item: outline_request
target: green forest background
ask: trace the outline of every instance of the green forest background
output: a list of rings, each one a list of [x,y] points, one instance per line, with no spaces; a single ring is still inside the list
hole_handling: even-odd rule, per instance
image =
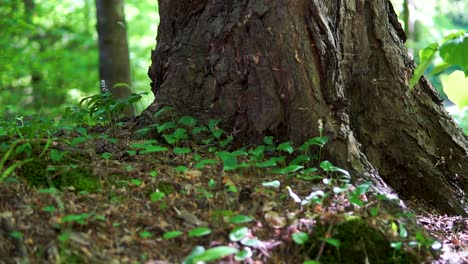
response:
[[[34,0],[35,8],[31,14],[24,8],[23,1],[15,0],[0,0],[0,106],[2,118],[6,119],[18,116],[60,114],[67,106],[75,104],[82,98],[99,92],[98,56],[95,3],[91,0]],[[421,1],[393,0],[395,10],[405,23],[405,4],[410,5],[409,19],[414,29],[407,42],[408,50],[419,63],[419,50],[442,39],[449,34],[460,31],[468,31],[468,0],[427,0]],[[150,51],[155,45],[155,39],[159,17],[156,1],[142,0],[126,0],[125,11],[131,62],[132,88],[135,93],[148,92],[139,105],[135,105],[139,112],[155,99],[150,91],[149,80],[146,74],[150,61]],[[468,86],[465,78],[457,78],[452,74],[458,66],[440,67],[441,59],[436,57],[425,72],[445,100],[448,86],[454,91],[450,97],[458,106],[447,100],[446,107],[467,132],[468,130],[468,111],[459,109],[464,107],[462,98],[468,97]]]

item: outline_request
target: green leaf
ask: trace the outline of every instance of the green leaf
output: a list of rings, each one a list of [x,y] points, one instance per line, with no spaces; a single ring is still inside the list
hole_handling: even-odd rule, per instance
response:
[[[295,243],[301,245],[305,244],[309,239],[309,235],[307,233],[303,232],[297,232],[292,234],[292,238]]]
[[[193,167],[197,169],[201,169],[206,165],[212,164],[216,164],[217,162],[216,160],[212,159],[205,159],[200,161]]]
[[[158,118],[161,115],[167,112],[174,110],[174,109],[175,108],[171,107],[165,106],[167,107],[164,107],[156,112],[153,116],[154,118]]]
[[[175,122],[167,122],[161,125],[158,125],[157,128],[158,133],[160,133],[166,130],[171,129],[176,127],[177,126],[173,123]]]
[[[139,236],[142,238],[149,238],[153,236],[151,232],[146,230],[141,231],[139,232]]]
[[[180,231],[168,231],[163,234],[163,239],[167,239],[166,240],[179,237],[180,236],[184,233]]]
[[[341,244],[340,240],[332,238],[322,238],[321,240],[326,242],[328,244],[333,246],[337,248],[339,248]]]
[[[235,155],[232,153],[224,151],[222,151],[217,153],[217,156],[221,158],[223,162],[225,171],[229,170],[233,170],[238,168],[239,167],[236,155]]]
[[[244,215],[236,215],[232,217],[231,217],[229,222],[232,224],[240,224],[250,222],[254,220],[254,218],[250,216]]]
[[[399,228],[399,234],[401,238],[405,238],[409,235],[408,234],[407,230],[404,224],[400,223]]]
[[[205,252],[205,248],[202,246],[196,246],[191,252],[184,260],[182,263],[183,264],[197,264],[194,262],[194,258],[197,256],[198,256],[204,252]]]
[[[56,211],[56,208],[54,206],[50,205],[44,207],[43,206],[42,211],[52,213]]]
[[[188,170],[188,168],[186,166],[180,165],[176,167],[175,170],[180,172],[184,172]]]
[[[194,117],[190,116],[183,116],[183,117],[179,119],[178,123],[182,125],[184,125],[192,127],[196,125],[197,124],[197,120]]]
[[[364,183],[356,187],[356,190],[355,188],[354,192],[357,196],[362,195],[368,192],[369,189],[371,185],[371,182],[366,182],[368,183]]]
[[[455,103],[460,110],[468,106],[468,78],[466,78],[464,73],[460,71],[455,71],[447,76],[442,76],[441,81],[442,79],[443,89],[447,95],[450,100]]]
[[[304,264],[320,264],[320,262],[319,261],[311,260],[307,260],[302,263]]]
[[[163,146],[154,145],[146,147],[143,151],[139,152],[142,154],[145,154],[157,152],[163,152],[168,151],[168,148]]]
[[[254,248],[263,248],[265,247],[265,243],[257,239],[249,238],[248,237],[246,238],[241,240],[240,243],[246,246]]]
[[[217,246],[219,247],[212,248],[205,251],[193,259],[194,262],[207,261],[213,261],[218,260],[230,255],[235,254],[240,250],[237,249],[232,247],[224,246]]]
[[[251,249],[249,248],[245,248],[241,250],[240,250],[234,257],[236,261],[244,261],[249,258],[251,258],[253,254]]]
[[[191,230],[188,234],[189,237],[199,237],[208,235],[212,233],[211,229],[204,227],[199,227]]]
[[[179,155],[191,153],[193,151],[190,148],[186,147],[175,147],[173,151],[174,151],[175,154]]]
[[[230,232],[229,237],[231,241],[236,242],[241,240],[246,236],[248,232],[248,228],[243,226],[238,226],[240,227],[236,227]]]
[[[283,151],[288,153],[291,154],[294,152],[294,149],[290,142],[286,142],[279,144],[277,148],[277,150]]]
[[[19,231],[12,231],[10,234],[10,236],[17,239],[21,239],[23,238],[23,234]]]
[[[157,191],[155,192],[150,195],[150,199],[152,202],[156,202],[164,198],[166,193]]]
[[[265,138],[264,136],[263,142],[267,145],[271,145],[275,144],[273,142],[274,137],[272,136],[266,136]]]
[[[324,137],[326,136],[322,137],[316,137],[309,140],[299,147],[300,150],[306,151],[310,146],[315,145],[321,147],[323,147],[328,141],[328,137]]]
[[[143,182],[141,180],[137,179],[131,179],[131,183],[136,186],[140,186]]]
[[[391,248],[394,248],[396,250],[400,250],[402,248],[403,244],[402,242],[397,242],[395,243],[391,243]]]
[[[62,151],[64,152],[59,151],[55,149],[52,149],[50,153],[51,160],[54,162],[58,162],[62,160],[63,156],[69,152]]]
[[[435,54],[438,50],[439,48],[439,44],[437,43],[432,43],[423,49],[419,51],[420,62],[419,64],[414,71],[414,73],[410,81],[410,88],[411,90],[414,86],[419,80],[431,63],[433,58]]]
[[[290,165],[298,165],[302,163],[304,163],[310,161],[310,157],[306,155],[300,155],[295,158],[295,159],[290,162]]]
[[[462,68],[466,75],[468,75],[468,34],[464,34],[453,39],[445,42],[440,48],[440,55],[444,61],[450,64],[456,65]]]
[[[371,207],[373,208],[370,208],[370,212],[371,216],[376,217],[379,213],[380,209],[379,211],[379,208],[375,207]]]
[[[228,136],[227,138],[221,141],[220,140],[220,145],[221,147],[225,147],[230,144],[233,140],[234,138],[232,136]]]

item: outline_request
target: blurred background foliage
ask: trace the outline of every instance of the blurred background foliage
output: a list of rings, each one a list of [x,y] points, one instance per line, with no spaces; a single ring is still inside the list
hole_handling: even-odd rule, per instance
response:
[[[97,33],[96,28],[96,13],[94,0],[0,0],[0,108],[4,118],[13,115],[49,114],[53,112],[60,112],[71,103],[76,104],[82,97],[99,93]],[[134,92],[148,92],[148,96],[143,99],[143,106],[139,104],[135,107],[141,108],[153,100],[149,85],[149,79],[146,74],[150,61],[150,49],[154,48],[159,16],[156,1],[142,0],[125,0],[125,6],[131,63],[132,83]],[[28,10],[26,3],[33,3],[34,9]]]
[[[0,110],[3,118],[15,115],[48,114],[63,111],[66,105],[77,103],[81,98],[99,92],[98,59],[95,4],[93,0],[0,0]],[[400,21],[408,32],[408,51],[418,64],[419,61],[418,51],[432,43],[437,42],[447,35],[461,30],[468,31],[468,0],[392,0],[396,11],[400,17]],[[143,103],[136,106],[140,109],[153,101],[146,72],[150,62],[150,51],[154,46],[159,18],[156,0],[125,0],[125,9],[129,42],[133,92],[148,92],[148,96],[143,99]],[[462,93],[468,94],[468,87],[462,87],[463,77],[457,81],[451,80],[443,82],[458,68],[454,66],[435,72],[435,68],[442,61],[437,57],[425,73],[445,100],[443,83],[463,89]],[[468,131],[468,112],[460,109],[447,100],[448,110],[454,115],[459,123]],[[27,8],[28,3],[34,3],[34,9]]]
[[[468,32],[468,0],[392,0],[393,4],[403,26],[408,36],[407,47],[410,54],[418,65],[420,61],[419,51],[433,43],[439,42],[448,35],[461,31]],[[463,98],[468,98],[468,79],[464,78],[462,73],[460,73],[461,67],[454,65],[445,68],[439,53],[437,52],[435,58],[426,70],[425,75],[439,92],[445,101],[446,108],[467,133],[468,129],[468,104],[461,103]],[[448,100],[447,94],[452,95],[448,97],[453,101]],[[458,103],[458,105],[454,105],[453,103]],[[464,56],[468,57],[468,53]]]

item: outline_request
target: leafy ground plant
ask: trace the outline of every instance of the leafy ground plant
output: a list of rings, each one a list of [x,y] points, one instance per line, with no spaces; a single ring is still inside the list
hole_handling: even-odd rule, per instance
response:
[[[388,263],[416,262],[430,260],[438,243],[423,230],[408,229],[408,222],[416,220],[402,213],[387,212],[385,204],[396,198],[373,192],[370,183],[353,184],[350,180],[350,173],[329,161],[322,150],[326,148],[327,138],[319,135],[300,146],[295,146],[289,142],[276,142],[273,137],[266,137],[260,146],[236,146],[218,119],[204,125],[191,117],[177,118],[168,108],[154,117],[161,121],[143,132],[110,125],[89,127],[79,115],[74,121],[69,117],[50,131],[39,130],[35,137],[25,140],[23,130],[2,125],[1,168],[2,172],[0,212],[9,212],[2,219],[14,219],[6,233],[0,234],[0,255],[11,261],[48,262],[66,261],[70,263],[108,263],[116,260],[137,263],[156,261],[179,263],[254,261],[277,263],[286,259],[292,263],[337,263],[352,260],[356,263],[383,259]],[[47,188],[34,186],[31,182],[39,178]],[[29,150],[17,150],[21,143],[30,142]],[[462,238],[465,232],[451,234]],[[163,115],[169,116],[169,121],[164,121]],[[131,128],[134,124],[129,123],[125,127]],[[467,245],[460,242],[461,249]]]

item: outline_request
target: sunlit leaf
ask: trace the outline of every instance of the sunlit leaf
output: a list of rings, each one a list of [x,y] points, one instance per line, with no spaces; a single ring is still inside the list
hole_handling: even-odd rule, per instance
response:
[[[309,239],[309,235],[307,233],[303,232],[297,232],[292,234],[292,238],[295,243],[301,245],[305,244]]]
[[[459,109],[463,109],[463,108],[468,106],[468,79],[462,71],[455,71],[448,76],[444,76],[441,78],[444,92],[445,92],[450,100],[456,104]]]
[[[212,248],[205,251],[199,255],[195,257],[194,257],[193,261],[195,262],[204,261],[213,261],[218,260],[230,255],[235,254],[236,254],[239,250],[235,248],[226,246],[217,246],[219,247]]]
[[[199,228],[195,228],[190,231],[189,230],[188,236],[191,237],[198,237],[205,236],[211,234],[211,229],[204,227],[197,227]]]
[[[234,215],[236,216],[232,216],[229,221],[232,224],[240,224],[250,222],[254,220],[254,218],[250,216],[244,215]]]
[[[433,43],[422,49],[419,51],[420,63],[419,64],[414,71],[412,78],[410,80],[410,89],[412,89],[419,80],[431,63],[433,58],[435,54],[438,50],[439,48],[439,44],[437,43]]]
[[[166,240],[178,237],[182,235],[184,233],[180,231],[170,231],[163,234],[163,239],[167,239]]]
[[[246,236],[248,232],[248,228],[243,226],[238,226],[240,227],[236,227],[230,232],[229,237],[229,239],[234,242],[240,241],[241,240]]]
[[[243,261],[247,259],[252,257],[253,254],[251,249],[247,247],[248,248],[245,248],[236,253],[234,257],[236,261]]]

